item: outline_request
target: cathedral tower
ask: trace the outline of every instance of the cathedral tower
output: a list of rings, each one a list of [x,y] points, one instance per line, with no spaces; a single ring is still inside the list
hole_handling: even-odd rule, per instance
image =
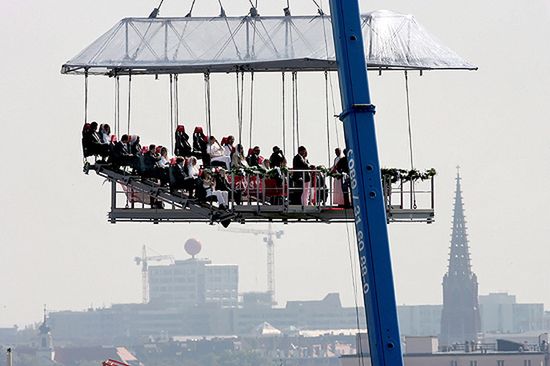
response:
[[[443,306],[441,324],[440,345],[444,347],[457,343],[476,341],[480,330],[480,316],[478,300],[478,284],[476,274],[472,272],[463,203],[461,187],[461,179],[458,169],[457,171],[453,223],[448,270],[443,279]]]

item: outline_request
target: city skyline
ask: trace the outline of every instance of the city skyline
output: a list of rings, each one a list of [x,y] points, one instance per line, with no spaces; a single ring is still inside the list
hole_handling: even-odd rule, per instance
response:
[[[468,192],[468,213],[474,269],[480,280],[480,294],[509,291],[525,302],[550,302],[550,285],[543,280],[550,250],[546,244],[549,233],[547,207],[550,172],[543,168],[550,155],[547,139],[550,129],[541,116],[550,94],[550,82],[547,70],[550,52],[541,46],[550,27],[550,5],[539,0],[521,4],[508,0],[493,4],[467,0],[458,4],[430,0],[420,3],[375,0],[362,2],[364,11],[385,8],[411,14],[442,42],[481,68],[476,72],[425,72],[423,76],[410,74],[415,159],[418,168],[436,168],[436,222],[430,225],[393,225],[389,226],[398,304],[441,303],[440,276],[445,272],[456,164],[462,165],[463,189]],[[39,319],[44,302],[52,309],[82,309],[92,304],[140,302],[140,269],[131,261],[145,243],[163,253],[178,253],[187,238],[197,237],[205,244],[204,256],[218,263],[236,263],[241,268],[242,290],[262,290],[265,283],[265,245],[245,235],[226,234],[206,225],[109,225],[106,220],[108,189],[97,176],[82,174],[80,136],[83,102],[83,79],[59,75],[60,65],[126,15],[147,15],[156,4],[143,0],[113,3],[101,0],[76,7],[71,2],[9,2],[0,16],[0,32],[7,56],[2,61],[6,74],[0,90],[3,105],[0,115],[7,138],[2,147],[5,156],[16,156],[7,179],[0,181],[1,201],[0,275],[5,278],[0,306],[0,325],[28,324]],[[284,240],[277,244],[277,296],[281,304],[290,299],[316,299],[329,292],[341,292],[343,304],[354,305],[346,225],[287,226]],[[387,167],[408,167],[404,82],[402,73],[371,74],[382,162]],[[135,125],[147,142],[167,143],[167,81],[149,79],[135,80]],[[302,126],[312,134],[303,137],[310,150],[310,159],[323,163],[326,159],[326,145],[317,143],[323,136],[317,125],[325,116],[318,103],[323,97],[323,76],[301,75]],[[279,76],[258,75],[257,141],[266,151],[274,141],[272,125],[279,114]],[[233,132],[234,103],[223,98],[234,92],[234,78],[213,77],[213,100],[217,103],[215,132],[220,135]],[[95,78],[90,83],[90,117],[102,121],[112,121],[112,80]],[[193,124],[203,120],[201,79],[188,76],[182,94],[184,123]],[[160,15],[184,15],[188,4],[166,2]],[[216,3],[197,2],[196,15],[218,15],[219,9]],[[312,14],[317,10],[309,3],[293,3],[293,14]],[[261,4],[261,14],[282,14],[282,4]],[[230,15],[245,13],[249,3],[225,4]],[[351,225],[349,242],[355,243]],[[526,57],[533,61],[526,68]]]

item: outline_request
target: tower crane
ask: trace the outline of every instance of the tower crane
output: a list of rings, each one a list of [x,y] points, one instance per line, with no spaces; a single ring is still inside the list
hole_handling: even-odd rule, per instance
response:
[[[257,229],[238,229],[232,228],[224,229],[224,232],[245,233],[256,235],[265,235],[263,240],[266,244],[267,250],[267,290],[271,297],[271,302],[275,304],[275,262],[274,243],[274,239],[280,239],[285,232],[282,230],[273,230],[272,224],[269,222],[267,230]]]
[[[143,245],[142,250],[142,257],[135,257],[134,260],[136,264],[142,266],[142,300],[143,304],[148,303],[149,298],[148,273],[148,261],[156,261],[169,260],[174,264],[174,256],[170,255],[165,255],[147,256],[147,249],[145,245]]]

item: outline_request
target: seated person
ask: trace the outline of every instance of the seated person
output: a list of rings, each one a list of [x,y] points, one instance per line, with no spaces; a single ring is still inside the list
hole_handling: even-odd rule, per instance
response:
[[[215,175],[215,185],[216,189],[221,191],[228,192],[230,199],[234,201],[237,205],[240,205],[242,200],[242,191],[236,188],[233,190],[227,180],[226,172],[220,169],[220,172]]]
[[[85,123],[82,130],[82,139],[81,141],[82,145],[84,158],[85,157],[91,156],[90,155],[87,150],[87,147],[86,142],[87,144],[86,138],[87,140],[89,133],[90,135],[90,123]]]
[[[249,166],[247,161],[244,155],[244,149],[242,145],[238,144],[236,148],[236,150],[232,157],[232,165],[233,167],[244,168]]]
[[[233,145],[235,141],[235,140],[234,136],[230,135],[229,136],[225,138],[224,144],[222,141],[222,146],[223,146],[225,153],[226,156],[232,157],[232,156],[234,153],[235,149]]]
[[[177,156],[189,157],[192,155],[193,151],[192,147],[189,141],[189,137],[186,133],[183,125],[178,125],[175,134],[175,139],[174,154]]]
[[[205,171],[203,174],[202,181],[197,187],[197,199],[204,201],[210,201],[214,200],[217,202],[220,209],[224,210],[228,209],[229,196],[227,192],[216,189],[216,180],[209,171]]]
[[[188,175],[185,166],[185,159],[179,155],[176,159],[176,164],[170,167],[171,172],[170,175],[170,191],[173,195],[178,189],[184,189],[188,190],[189,194],[189,198],[192,198],[196,183],[196,179]]]
[[[260,164],[261,157],[260,156],[260,150],[259,146],[255,146],[253,149],[249,150],[249,155],[247,158],[248,165],[251,167],[255,166],[259,166]]]
[[[231,158],[225,155],[224,149],[218,142],[214,136],[209,137],[209,144],[207,148],[207,152],[210,158],[211,163],[218,162],[223,163],[223,165],[228,171],[231,166]]]
[[[126,134],[121,137],[120,141],[116,142],[113,147],[111,153],[110,158],[113,168],[117,169],[122,166],[132,166],[134,163],[135,155],[130,153],[128,147],[129,138]]]
[[[197,179],[199,178],[200,170],[199,170],[197,158],[193,156],[194,157],[189,158],[187,164],[187,172],[188,176]]]
[[[160,153],[160,158],[157,162],[157,166],[160,168],[167,168],[170,166],[170,162],[168,158],[168,151],[166,147],[160,147],[159,155]]]
[[[162,147],[158,146],[157,149],[159,152],[160,159],[156,162],[156,168],[161,185],[164,186],[169,183],[169,174],[170,162],[168,158],[168,152],[166,147]]]
[[[200,156],[201,158],[207,155],[206,149],[207,149],[208,144],[208,140],[207,136],[203,133],[203,131],[202,127],[196,127],[193,134],[193,148],[194,152],[196,155],[194,156]]]
[[[269,159],[272,168],[278,167],[280,168],[286,160],[286,159],[282,151],[278,146],[274,146],[273,148],[273,152]]]
[[[93,122],[88,125],[90,126],[85,126],[83,130],[82,144],[85,157],[99,155],[104,159],[109,155],[109,144],[103,144],[99,135],[97,131],[98,127],[97,122]]]
[[[157,156],[156,151],[156,145],[151,144],[148,149],[143,155],[143,159],[142,176],[145,178],[160,178],[160,171],[157,170],[157,163],[161,160],[160,156]]]
[[[111,140],[111,130],[109,125],[107,124],[101,124],[99,128],[99,135],[100,139],[103,144],[110,144]]]
[[[128,146],[130,153],[136,155],[136,156],[141,154],[142,148],[140,144],[140,136],[136,135],[129,135],[129,139]]]

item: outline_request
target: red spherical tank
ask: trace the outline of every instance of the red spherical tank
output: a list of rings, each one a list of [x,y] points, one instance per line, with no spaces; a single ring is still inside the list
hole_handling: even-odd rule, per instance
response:
[[[195,256],[201,251],[202,247],[201,243],[198,240],[194,239],[188,239],[185,244],[184,247],[185,251],[190,255],[194,257]]]

